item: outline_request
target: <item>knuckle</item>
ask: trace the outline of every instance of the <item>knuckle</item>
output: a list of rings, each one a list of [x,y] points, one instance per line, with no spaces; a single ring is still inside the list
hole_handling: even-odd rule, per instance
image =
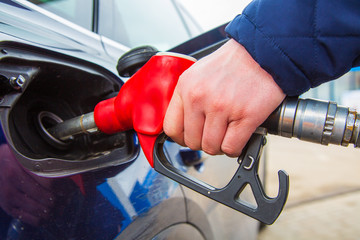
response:
[[[185,146],[184,140],[183,139],[183,135],[171,135],[173,136],[167,135],[171,140],[182,146]]]
[[[209,148],[202,148],[203,151],[208,154],[213,156],[219,154],[219,151],[217,149]]]
[[[221,151],[226,155],[230,157],[235,157],[239,156],[241,152],[237,149],[236,148],[235,146],[225,144],[221,146]]]
[[[166,122],[166,117],[163,124],[163,129],[165,134],[170,137],[174,137],[176,135],[175,128],[169,123],[168,122],[167,120]]]
[[[181,145],[184,145],[184,132],[182,131],[180,131],[176,128],[175,128],[173,124],[165,124],[165,122],[164,121],[163,129],[165,134],[170,138],[177,143]]]
[[[220,144],[217,145],[216,143],[209,141],[209,139],[203,139],[202,144],[202,151],[203,151],[208,154],[211,155],[216,155],[221,154],[220,148]]]
[[[201,150],[201,144],[197,141],[192,140],[187,138],[185,138],[184,141],[185,145],[191,149],[194,150]]]
[[[188,93],[188,97],[187,98],[190,103],[190,104],[194,105],[195,104],[201,103],[203,100],[205,96],[204,91],[200,91],[199,88],[196,88],[194,89]]]
[[[216,112],[214,113],[224,112],[224,109],[225,111],[227,107],[229,107],[228,103],[227,105],[223,100],[217,100],[213,102],[210,107],[210,112]]]

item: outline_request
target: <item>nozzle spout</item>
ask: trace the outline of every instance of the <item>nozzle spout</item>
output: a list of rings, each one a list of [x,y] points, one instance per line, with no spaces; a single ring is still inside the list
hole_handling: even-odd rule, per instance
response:
[[[83,133],[93,133],[98,131],[97,127],[94,120],[94,114],[95,113],[92,112],[85,114],[59,123],[52,127],[46,130],[55,138],[63,141],[69,139],[75,135]]]

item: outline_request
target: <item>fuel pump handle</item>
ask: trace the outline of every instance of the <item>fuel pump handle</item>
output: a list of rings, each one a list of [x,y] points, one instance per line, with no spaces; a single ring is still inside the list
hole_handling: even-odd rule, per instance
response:
[[[131,129],[135,130],[138,136],[140,144],[151,166],[153,166],[153,154],[156,140],[163,130],[163,120],[178,79],[182,73],[196,61],[195,59],[186,55],[159,52],[155,55],[123,85],[117,97],[103,101],[97,104],[94,111],[94,118],[96,125],[100,131],[110,134]]]
[[[239,166],[231,181],[222,189],[215,188],[186,174],[173,167],[169,159],[167,159],[162,147],[166,137],[163,133],[163,120],[178,79],[182,73],[194,63],[195,59],[184,55],[169,53],[157,53],[123,85],[117,97],[105,100],[97,104],[93,113],[79,118],[82,122],[74,119],[66,121],[48,130],[56,139],[62,139],[64,131],[63,129],[84,130],[84,119],[89,123],[95,122],[95,124],[85,124],[92,128],[97,127],[100,131],[110,134],[131,129],[135,130],[145,155],[151,165],[157,171],[194,190],[201,194],[261,221],[267,224],[273,223],[281,212],[287,199],[289,188],[289,178],[285,171],[279,171],[279,189],[277,197],[269,198],[265,193],[262,185],[258,176],[258,169],[262,148],[265,142],[265,132],[287,137],[296,137],[302,140],[314,142],[326,145],[330,143],[346,146],[352,142],[356,148],[360,145],[359,141],[360,117],[356,112],[347,108],[338,106],[334,103],[309,99],[287,98],[270,116],[261,127],[264,131],[258,131],[254,133],[238,160]],[[239,200],[239,196],[248,184],[252,187],[257,206],[255,207]]]

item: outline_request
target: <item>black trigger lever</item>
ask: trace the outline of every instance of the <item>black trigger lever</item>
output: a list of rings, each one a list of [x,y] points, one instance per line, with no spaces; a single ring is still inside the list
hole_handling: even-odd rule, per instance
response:
[[[278,171],[279,181],[279,188],[277,197],[271,198],[266,195],[258,174],[259,166],[259,162],[263,147],[266,141],[266,137],[262,134],[254,133],[247,144],[242,154],[238,159],[239,166],[235,174],[227,185],[222,188],[216,188],[174,167],[167,159],[162,147],[167,137],[165,134],[160,135],[155,144],[154,159],[154,166],[155,170],[185,186],[214,200],[260,221],[266,224],[271,224],[276,220],[283,209],[287,199],[289,190],[289,178],[286,172],[282,170]],[[251,187],[257,207],[240,199],[240,196],[248,184]]]

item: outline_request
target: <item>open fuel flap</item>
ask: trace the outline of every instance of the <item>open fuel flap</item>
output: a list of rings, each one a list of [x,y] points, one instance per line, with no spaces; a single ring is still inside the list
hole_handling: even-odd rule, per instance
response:
[[[138,155],[139,149],[134,133],[130,131],[107,135],[102,133],[84,134],[62,141],[57,140],[48,133],[47,129],[65,120],[90,112],[99,101],[107,99],[116,95],[122,85],[122,81],[113,73],[97,65],[88,62],[35,47],[7,42],[2,44],[3,53],[0,57],[0,118],[3,131],[10,146],[19,161],[26,169],[40,176],[59,177],[120,165],[131,162]]]

